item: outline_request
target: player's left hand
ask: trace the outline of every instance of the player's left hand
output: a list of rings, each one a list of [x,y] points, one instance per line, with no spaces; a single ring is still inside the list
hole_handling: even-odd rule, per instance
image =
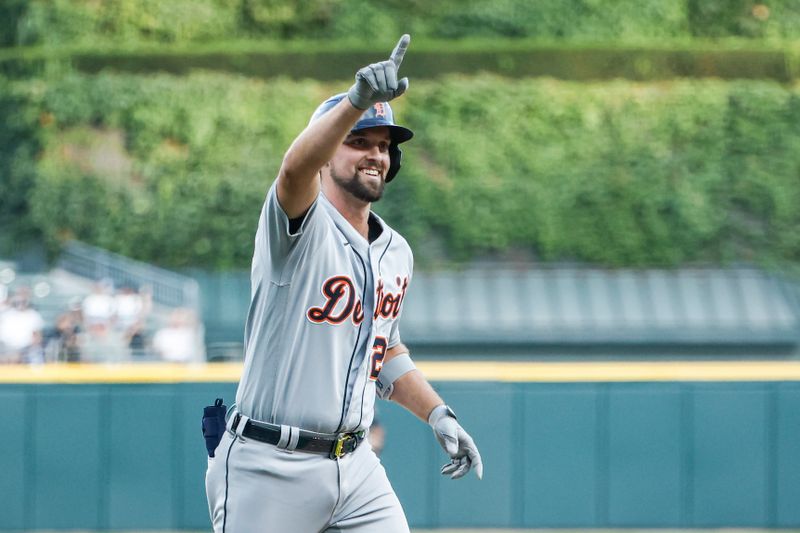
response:
[[[451,462],[444,465],[441,470],[442,475],[449,475],[453,480],[465,476],[473,467],[478,478],[482,480],[483,468],[480,454],[472,438],[458,423],[452,410],[447,405],[440,405],[433,410],[429,416],[428,422],[431,426],[438,441],[447,454],[451,457]]]

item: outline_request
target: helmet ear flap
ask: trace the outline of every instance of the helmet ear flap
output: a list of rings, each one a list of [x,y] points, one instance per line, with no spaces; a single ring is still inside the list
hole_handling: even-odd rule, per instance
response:
[[[398,145],[393,143],[394,144],[390,144],[388,151],[389,151],[390,163],[389,169],[388,169],[385,181],[387,183],[391,181],[399,171],[401,166],[402,152]]]

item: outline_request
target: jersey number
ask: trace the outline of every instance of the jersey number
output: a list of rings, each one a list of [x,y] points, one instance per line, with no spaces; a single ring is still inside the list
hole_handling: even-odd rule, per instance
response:
[[[381,336],[376,336],[373,346],[373,349],[371,357],[371,369],[369,378],[372,382],[376,380],[383,366],[383,360],[385,356],[388,344],[386,338]]]

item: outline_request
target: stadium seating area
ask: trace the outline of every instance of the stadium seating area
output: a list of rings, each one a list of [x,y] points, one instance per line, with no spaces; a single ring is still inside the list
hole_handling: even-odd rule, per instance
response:
[[[135,268],[143,266],[118,257],[116,270],[106,268],[106,273],[127,272],[127,279],[116,281],[110,277],[79,275],[69,270],[78,255],[87,263],[94,257],[112,257],[102,251],[82,246],[83,257],[76,251],[80,245],[76,243],[65,258],[72,257],[73,263],[62,261],[61,265],[49,271],[34,274],[17,271],[13,262],[0,262],[0,363],[91,362],[112,362],[161,360],[175,362],[194,362],[206,360],[202,324],[197,309],[163,301],[154,297],[152,284],[137,283]]]

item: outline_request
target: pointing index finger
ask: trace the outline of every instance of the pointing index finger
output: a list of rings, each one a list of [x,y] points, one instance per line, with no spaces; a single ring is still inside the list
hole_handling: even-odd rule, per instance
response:
[[[404,55],[407,49],[410,42],[411,38],[409,34],[404,34],[400,39],[398,43],[392,52],[390,56],[390,60],[394,62],[397,68],[399,67],[403,60]]]

